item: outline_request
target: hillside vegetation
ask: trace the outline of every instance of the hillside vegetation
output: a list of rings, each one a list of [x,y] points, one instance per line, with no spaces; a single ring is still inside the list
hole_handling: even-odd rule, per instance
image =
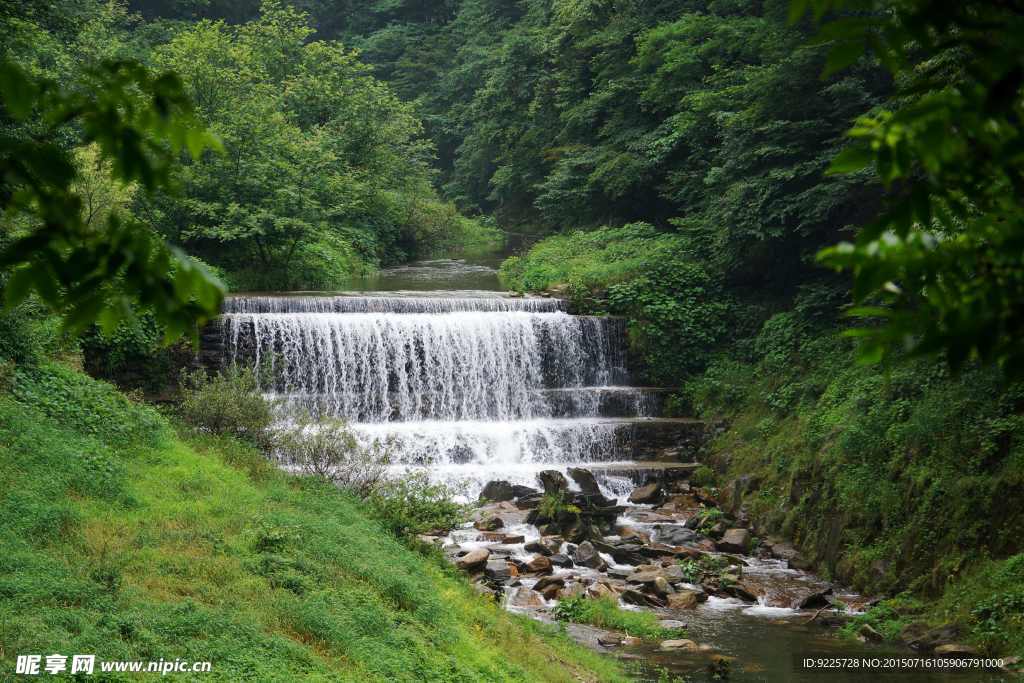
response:
[[[477,594],[438,557],[414,551],[386,531],[356,499],[320,480],[284,475],[251,447],[232,439],[178,435],[159,413],[66,366],[46,361],[34,368],[5,366],[0,404],[0,649],[0,667],[13,672],[15,653],[93,653],[102,659],[211,661],[210,680],[592,681],[621,679],[616,664],[580,649],[548,627],[509,614]]]

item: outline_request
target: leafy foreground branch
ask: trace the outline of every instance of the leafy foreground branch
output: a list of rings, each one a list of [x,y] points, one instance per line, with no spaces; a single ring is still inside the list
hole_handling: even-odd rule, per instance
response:
[[[151,192],[168,185],[170,170],[182,150],[197,158],[207,149],[219,149],[219,142],[197,121],[179,79],[171,73],[156,76],[136,62],[107,60],[84,70],[76,87],[64,87],[51,79],[36,77],[7,59],[0,61],[0,117],[16,122],[0,135],[0,208],[5,212],[4,235],[0,236],[0,269],[14,269],[2,284],[8,309],[18,305],[34,292],[47,306],[64,314],[65,329],[76,334],[95,321],[111,333],[121,321],[133,317],[133,303],[151,310],[169,342],[185,333],[196,334],[196,325],[217,314],[224,289],[204,267],[180,251],[169,246],[145,224],[111,213],[101,230],[88,224],[73,156],[59,141],[66,128],[79,129],[83,144],[95,144],[101,161],[109,161],[113,179]]]

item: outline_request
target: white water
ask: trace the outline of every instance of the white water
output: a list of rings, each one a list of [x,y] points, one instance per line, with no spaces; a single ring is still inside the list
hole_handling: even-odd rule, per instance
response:
[[[436,480],[458,485],[471,497],[492,478],[536,486],[536,473],[543,469],[628,461],[631,424],[658,409],[650,394],[625,385],[625,341],[621,324],[611,319],[568,315],[561,301],[535,298],[511,298],[484,292],[397,293],[283,296],[240,296],[229,299],[222,320],[226,361],[254,367],[263,388],[289,408],[344,418],[361,444],[384,443],[394,469],[426,468]],[[618,497],[632,485],[628,478],[611,472],[598,477],[609,494]]]

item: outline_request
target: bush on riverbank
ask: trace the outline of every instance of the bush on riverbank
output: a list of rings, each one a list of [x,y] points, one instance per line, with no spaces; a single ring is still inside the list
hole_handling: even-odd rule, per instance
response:
[[[549,629],[508,614],[476,594],[443,563],[411,551],[368,516],[360,501],[320,480],[285,475],[273,468],[251,447],[227,437],[207,434],[180,439],[154,410],[128,400],[111,387],[62,366],[45,363],[33,369],[14,369],[13,390],[0,394],[0,591],[0,668],[13,671],[15,653],[94,653],[101,659],[184,659],[213,661],[211,680],[619,680],[617,665],[578,648]]]

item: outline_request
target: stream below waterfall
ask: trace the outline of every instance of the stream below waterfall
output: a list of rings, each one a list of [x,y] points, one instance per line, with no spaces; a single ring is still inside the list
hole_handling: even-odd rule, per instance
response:
[[[536,488],[539,471],[584,468],[591,472],[605,497],[624,506],[623,521],[658,538],[684,528],[685,515],[667,519],[649,505],[629,505],[627,498],[634,487],[672,467],[665,454],[682,463],[697,457],[704,438],[700,421],[660,417],[663,389],[632,386],[626,364],[624,328],[620,320],[570,315],[560,300],[537,297],[513,297],[499,291],[495,260],[434,260],[393,268],[357,282],[346,292],[238,294],[228,298],[221,321],[224,360],[255,368],[268,392],[313,414],[346,419],[360,443],[388,442],[396,475],[411,468],[426,470],[433,479],[455,486],[472,502],[490,480]],[[774,559],[745,557],[744,579],[759,590],[757,603],[711,596],[692,610],[656,609],[662,618],[686,622],[686,636],[730,661],[731,681],[974,681],[1002,679],[996,674],[923,671],[800,671],[794,664],[800,656],[869,657],[918,656],[908,649],[839,639],[809,611],[791,608],[791,593],[822,588],[825,582]],[[639,664],[641,680],[655,680],[660,669],[696,680],[709,680],[707,652],[662,651],[656,643],[608,648],[598,643],[599,630],[575,625],[568,632],[586,645]],[[451,554],[489,547],[495,556],[528,561],[525,545],[542,536],[510,502],[498,510],[507,517],[503,531],[509,542],[483,537],[471,524],[438,541]],[[588,569],[578,566],[553,572],[571,582],[592,580]],[[552,599],[516,609],[549,621]],[[608,556],[612,569],[623,575],[635,569]],[[837,588],[835,593],[854,607],[864,601]],[[516,583],[528,588],[537,582],[525,577]]]

